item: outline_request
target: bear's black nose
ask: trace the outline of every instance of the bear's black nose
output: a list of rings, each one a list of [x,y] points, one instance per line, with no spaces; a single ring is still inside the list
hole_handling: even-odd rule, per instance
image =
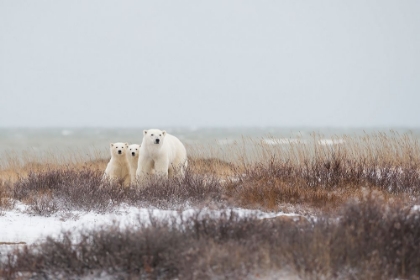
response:
[[[135,156],[135,152],[132,152],[132,156]]]
[[[123,152],[120,150],[118,150],[118,154],[121,154]]]
[[[159,144],[160,140],[161,139],[157,139],[155,140],[156,144]]]

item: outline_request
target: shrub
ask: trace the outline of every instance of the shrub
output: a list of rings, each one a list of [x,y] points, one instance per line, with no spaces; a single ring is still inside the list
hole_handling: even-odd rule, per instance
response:
[[[60,240],[49,239],[44,242],[10,254],[7,261],[1,265],[1,277],[14,277],[19,272],[27,272],[28,278],[37,275],[47,278],[81,276],[91,273],[128,277],[171,279],[175,278],[186,279],[241,278],[269,275],[297,275],[304,278],[392,278],[417,279],[420,275],[420,217],[418,212],[410,212],[410,208],[399,204],[385,205],[380,199],[371,196],[361,202],[352,202],[342,208],[340,218],[323,215],[314,222],[296,223],[290,220],[277,218],[260,220],[252,217],[241,218],[231,211],[217,218],[195,216],[187,219],[177,219],[159,220],[151,218],[151,223],[138,223],[135,227],[122,229],[117,225],[91,231],[82,232],[78,238],[69,233],[64,233]]]
[[[125,203],[133,205],[153,206],[163,208],[182,205],[186,203],[197,205],[211,201],[219,202],[221,194],[220,181],[213,176],[206,176],[194,174],[187,170],[186,177],[182,180],[176,179],[167,181],[159,180],[153,180],[142,186],[132,186],[124,189],[122,182],[113,183],[102,180],[102,172],[98,170],[66,168],[29,173],[28,177],[19,179],[13,186],[13,198],[28,203],[33,214],[48,215],[60,210],[65,211],[77,210],[102,212],[113,210],[115,206]]]

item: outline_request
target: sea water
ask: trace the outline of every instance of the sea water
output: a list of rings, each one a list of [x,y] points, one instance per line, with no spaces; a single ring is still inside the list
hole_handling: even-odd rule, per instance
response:
[[[109,156],[109,143],[124,142],[141,144],[144,128],[136,127],[134,128],[0,128],[0,164],[15,158],[24,158],[28,153],[33,158],[51,157],[53,155],[57,157],[75,155],[81,158],[105,158]],[[300,127],[290,128],[268,127],[226,127],[222,128],[201,127],[173,128],[163,128],[169,133],[179,138],[187,147],[200,146],[209,146],[222,147],[246,139],[261,139],[266,145],[283,145],[294,144],[306,141],[315,135],[320,139],[320,144],[329,145],[335,145],[343,143],[340,137],[345,135],[354,136],[367,135],[380,132],[388,134],[395,133],[402,134],[409,133],[414,137],[420,139],[420,129],[398,128],[372,128],[368,129],[356,128],[322,128]]]

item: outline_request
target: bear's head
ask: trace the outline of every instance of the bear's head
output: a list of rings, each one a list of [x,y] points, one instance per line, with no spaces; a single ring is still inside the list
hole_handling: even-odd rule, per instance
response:
[[[162,145],[164,141],[164,139],[166,135],[166,131],[162,131],[158,129],[151,129],[147,130],[144,130],[143,133],[143,141],[145,141],[144,143],[148,145]]]
[[[140,148],[140,145],[136,144],[132,144],[128,146],[128,151],[127,156],[130,157],[138,157]]]
[[[123,143],[119,142],[120,143],[111,143],[110,146],[111,156],[114,157],[121,157],[125,156],[126,152],[128,148],[128,144],[127,143]]]

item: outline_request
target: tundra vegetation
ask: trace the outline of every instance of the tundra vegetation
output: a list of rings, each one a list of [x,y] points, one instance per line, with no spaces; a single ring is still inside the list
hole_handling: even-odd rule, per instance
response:
[[[420,146],[417,138],[410,134],[387,133],[358,136],[339,136],[326,141],[316,134],[310,139],[244,139],[227,145],[187,146],[189,165],[184,179],[148,181],[146,186],[124,188],[122,182],[110,183],[102,181],[103,172],[109,159],[99,152],[90,156],[90,160],[80,159],[76,153],[64,158],[47,157],[37,161],[29,157],[19,158],[11,154],[4,160],[0,170],[0,212],[10,210],[17,200],[27,205],[31,214],[47,216],[73,210],[108,212],[123,204],[164,209],[200,208],[225,209],[225,214],[218,217],[196,215],[187,219],[174,219],[160,220],[150,216],[151,223],[139,223],[135,227],[122,229],[116,225],[80,232],[78,238],[73,238],[74,233],[63,233],[60,239],[52,239],[12,252],[0,265],[0,276],[6,278],[58,278],[103,277],[110,275],[123,278],[136,277],[167,279],[258,278],[296,277],[301,278],[375,278],[391,278],[418,279],[420,275],[420,182]],[[305,218],[296,220],[283,217],[262,220],[255,217],[240,217],[228,209],[236,207],[296,213]]]

